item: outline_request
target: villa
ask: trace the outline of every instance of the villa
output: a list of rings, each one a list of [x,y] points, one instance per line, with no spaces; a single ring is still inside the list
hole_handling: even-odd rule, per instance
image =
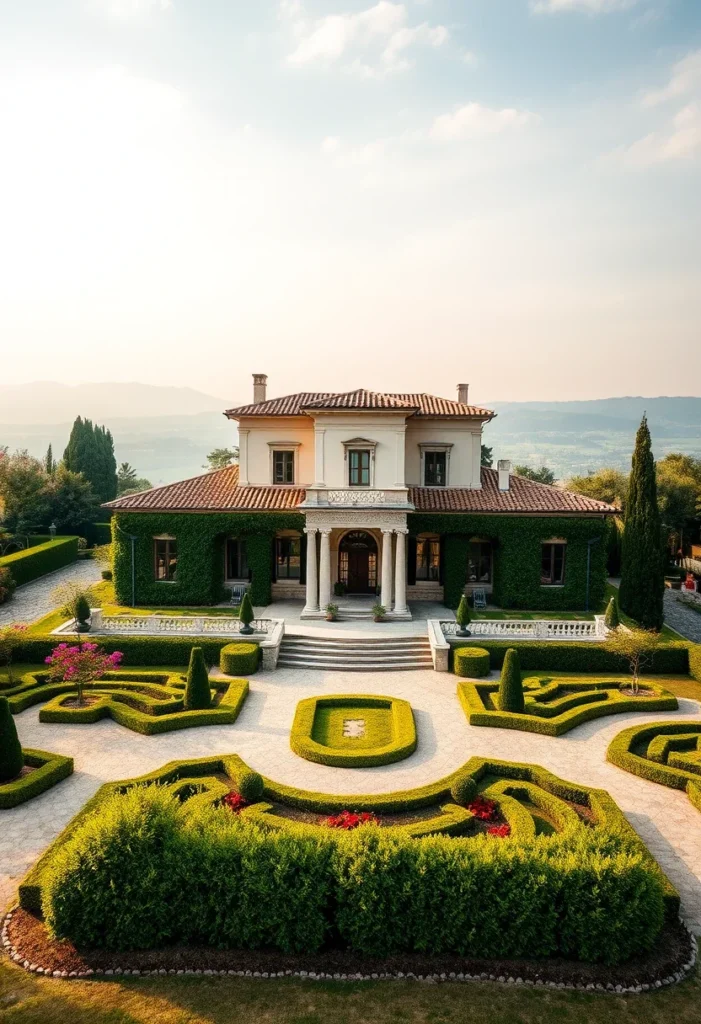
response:
[[[495,413],[468,403],[468,385],[458,384],[456,401],[423,393],[383,393],[361,390],[339,393],[301,393],[268,399],[266,374],[253,375],[253,403],[226,410],[225,416],[238,423],[240,463],[181,482],[118,498],[105,506],[113,512],[115,586],[121,604],[210,605],[226,599],[227,588],[248,584],[255,605],[293,599],[304,603],[303,618],[321,618],[335,595],[376,595],[390,618],[411,618],[411,601],[438,601],[454,609],[462,594],[479,586],[501,607],[552,610],[595,608],[603,600],[608,529],[614,506],[512,475],[509,461],[499,461],[496,470],[481,465],[482,430]]]

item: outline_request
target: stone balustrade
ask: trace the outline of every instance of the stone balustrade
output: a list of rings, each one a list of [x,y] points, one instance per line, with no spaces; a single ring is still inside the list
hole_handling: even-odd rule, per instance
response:
[[[592,620],[524,620],[512,619],[492,620],[486,619],[472,620],[468,626],[470,638],[537,640],[548,640],[599,641],[605,638],[607,632],[603,616],[597,616]],[[458,624],[454,621],[440,621],[440,630],[445,639],[453,642],[464,639],[457,636]]]

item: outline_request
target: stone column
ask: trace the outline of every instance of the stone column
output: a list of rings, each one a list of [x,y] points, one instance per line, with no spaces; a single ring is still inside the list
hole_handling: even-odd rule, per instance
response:
[[[408,531],[404,529],[397,530],[396,547],[395,590],[395,604],[394,611],[398,614],[404,614],[408,611],[406,603],[406,534]]]
[[[319,602],[320,608],[323,612],[331,600],[330,559],[330,538],[331,528],[321,528],[320,570],[319,575]]]
[[[382,551],[381,590],[380,602],[388,612],[391,610],[392,598],[392,530],[387,529],[382,531],[383,538]]]
[[[305,532],[307,536],[306,569],[306,599],[304,612],[312,612],[319,611],[316,540],[317,528],[305,528]]]

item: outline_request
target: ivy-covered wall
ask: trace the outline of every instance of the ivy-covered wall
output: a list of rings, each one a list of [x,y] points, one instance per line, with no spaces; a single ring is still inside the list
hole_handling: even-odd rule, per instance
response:
[[[131,606],[132,595],[131,535],[135,535],[135,592],[137,605],[179,606],[184,605],[213,605],[224,599],[224,543],[228,536],[245,538],[249,569],[251,573],[251,597],[254,605],[265,605],[271,601],[272,545],[276,531],[286,529],[303,530],[305,517],[297,513],[119,513],[112,518],[112,530],[114,549],[114,579],[117,602]],[[164,534],[173,535],[177,541],[177,568],[175,582],[158,582],[154,580],[153,536]]]
[[[444,599],[447,607],[456,608],[466,583],[468,547],[471,538],[476,537],[491,541],[493,546],[493,603],[504,608],[538,610],[583,610],[586,598],[587,540],[601,538],[591,549],[589,608],[597,611],[605,596],[608,520],[601,519],[460,514],[417,514],[407,516],[411,535],[434,531],[442,535],[444,547],[443,561]],[[565,539],[567,543],[565,581],[562,587],[541,586],[541,542],[555,537]]]

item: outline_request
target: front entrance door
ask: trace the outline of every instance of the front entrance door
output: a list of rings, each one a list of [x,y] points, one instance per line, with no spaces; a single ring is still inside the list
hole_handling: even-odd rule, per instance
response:
[[[342,538],[339,547],[339,580],[346,585],[348,594],[375,594],[377,586],[377,545],[372,535],[364,531],[352,531]]]

